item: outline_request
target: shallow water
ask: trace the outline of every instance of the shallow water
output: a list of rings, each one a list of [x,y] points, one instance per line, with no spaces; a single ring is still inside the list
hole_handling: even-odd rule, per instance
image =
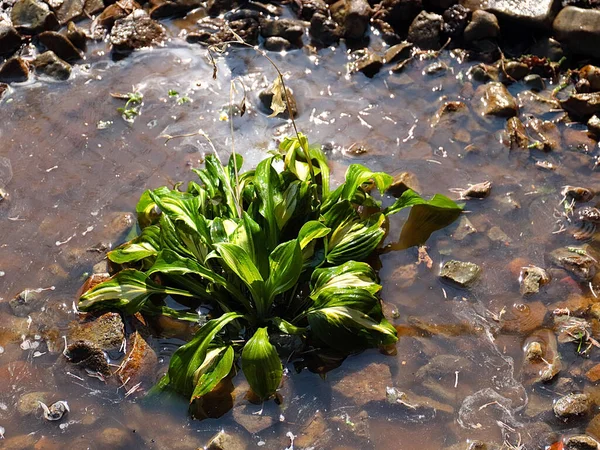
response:
[[[340,181],[348,164],[356,162],[393,173],[408,171],[416,173],[424,197],[438,192],[457,198],[450,190],[488,180],[494,183],[491,198],[467,201],[466,210],[476,232],[458,241],[456,225],[434,234],[428,243],[434,267],[416,266],[417,249],[385,252],[381,257],[382,296],[389,310],[398,310],[401,335],[394,357],[372,351],[350,358],[324,379],[307,371],[296,374],[291,363],[283,390],[283,405],[266,404],[261,415],[271,417],[273,425],[251,436],[228,414],[219,420],[188,421],[183,402],[153,407],[123,397],[123,392],[96,379],[67,375],[59,348],[49,348],[44,338],[52,335],[57,343],[75,316],[73,304],[82,281],[103,255],[90,249],[100,243],[122,243],[131,224],[122,216],[133,211],[142,191],[195,178],[190,168],[199,165],[212,146],[202,135],[165,141],[164,135],[190,134],[200,130],[208,136],[223,159],[231,149],[230,122],[219,119],[228,108],[231,78],[240,77],[248,90],[249,112],[233,120],[235,147],[249,168],[277,146],[277,137],[292,133],[288,121],[268,117],[259,107],[258,93],[276,76],[265,60],[248,50],[236,49],[218,59],[219,72],[215,81],[204,50],[175,38],[164,48],[141,52],[119,62],[108,61],[97,47],[67,83],[34,82],[14,88],[0,105],[0,157],[9,159],[11,170],[0,169],[0,183],[11,195],[1,206],[0,273],[0,426],[5,427],[5,443],[32,443],[44,435],[49,448],[116,448],[105,435],[119,436],[123,448],[198,448],[221,428],[239,433],[252,448],[291,449],[290,432],[298,436],[319,410],[327,423],[314,448],[417,449],[440,449],[473,439],[495,442],[526,440],[532,423],[546,422],[562,434],[576,433],[585,422],[563,425],[550,416],[530,418],[531,400],[534,396],[550,410],[553,395],[535,393],[522,374],[524,333],[501,333],[497,314],[529,314],[530,304],[539,300],[548,307],[574,293],[591,296],[586,287],[555,278],[534,300],[522,300],[511,260],[523,258],[515,267],[530,264],[546,267],[545,254],[561,246],[578,244],[568,233],[554,234],[563,184],[600,188],[598,173],[592,171],[599,151],[581,126],[558,124],[564,139],[560,149],[547,154],[536,150],[509,150],[499,139],[504,120],[456,114],[432,127],[432,118],[445,100],[469,101],[477,84],[464,75],[471,64],[459,62],[450,52],[439,56],[451,69],[440,76],[425,75],[423,69],[435,60],[416,61],[402,74],[379,73],[374,79],[348,74],[346,49],[326,49],[314,54],[305,49],[274,57],[299,103],[298,127],[314,142],[328,145],[333,177]],[[382,383],[434,399],[451,408],[451,412],[416,412],[380,401],[358,406],[334,387],[340,379],[375,363],[390,367]],[[39,416],[22,418],[14,411],[21,394],[47,390],[68,401],[72,412],[60,423],[45,423]],[[457,289],[438,280],[439,267],[450,258],[475,262],[484,269],[479,282],[469,290]],[[43,288],[44,304],[27,319],[13,319],[6,302],[25,288]],[[426,384],[415,374],[437,354],[463,357],[456,369],[437,374],[437,388]],[[109,93],[131,91],[133,86],[144,94],[144,105],[133,125],[125,122],[115,110],[124,104]],[[572,343],[561,346],[566,369],[584,364]],[[174,342],[157,339],[153,344],[166,365]],[[397,238],[404,215],[392,220],[388,244]],[[172,88],[193,101],[180,105],[167,95]],[[548,160],[558,167],[553,173],[534,167],[537,160]],[[497,226],[507,235],[493,241],[487,233]],[[480,147],[479,153],[464,152],[470,142]],[[509,88],[515,95],[525,89],[518,83]],[[574,377],[578,389],[584,389],[583,378]],[[352,150],[362,146],[367,152],[356,156]],[[532,106],[524,105],[521,114],[532,113]],[[591,360],[598,360],[598,349],[592,349]],[[256,414],[262,407],[248,406]]]

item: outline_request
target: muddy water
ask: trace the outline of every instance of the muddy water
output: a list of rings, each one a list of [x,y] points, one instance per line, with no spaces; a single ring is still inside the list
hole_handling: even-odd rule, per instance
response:
[[[561,200],[560,187],[567,184],[599,187],[598,173],[592,172],[598,148],[580,126],[559,124],[563,139],[560,149],[548,154],[533,150],[509,150],[499,139],[504,120],[457,114],[432,127],[432,118],[445,100],[469,101],[477,84],[464,76],[469,66],[446,53],[439,57],[451,68],[441,75],[423,75],[431,60],[417,61],[401,74],[382,73],[370,80],[361,75],[348,76],[346,49],[295,52],[274,56],[295,94],[299,109],[298,126],[313,142],[327,144],[334,178],[341,179],[347,165],[356,162],[393,173],[409,171],[417,176],[423,196],[438,192],[457,197],[449,190],[488,180],[494,184],[490,198],[465,204],[474,232],[461,239],[457,225],[433,235],[428,244],[433,266],[417,265],[416,249],[381,254],[382,296],[402,334],[394,357],[371,351],[351,358],[323,379],[306,371],[297,374],[289,364],[282,405],[248,406],[250,419],[265,418],[270,426],[252,435],[230,413],[217,420],[187,421],[183,402],[148,405],[123,397],[123,391],[73,372],[62,361],[60,342],[69,322],[77,318],[72,305],[82,280],[103,257],[93,247],[123,242],[131,224],[129,217],[142,190],[194,179],[192,170],[213,148],[203,136],[190,136],[165,142],[164,136],[204,132],[224,159],[231,148],[230,122],[221,120],[229,102],[231,77],[241,77],[248,90],[249,112],[234,119],[235,147],[251,167],[277,145],[277,137],[291,133],[289,122],[269,117],[259,107],[258,94],[275,76],[265,60],[246,50],[235,50],[218,59],[217,81],[204,51],[174,38],[167,48],[140,52],[121,62],[109,62],[98,47],[67,84],[35,83],[16,87],[0,104],[0,156],[9,160],[12,171],[0,171],[0,183],[11,195],[0,207],[0,349],[0,424],[5,430],[6,448],[30,448],[44,436],[36,448],[198,448],[221,428],[239,434],[251,448],[291,448],[290,433],[299,437],[316,416],[320,426],[307,429],[314,437],[301,442],[315,448],[439,449],[476,439],[501,444],[506,440],[539,443],[545,426],[565,436],[580,431],[586,422],[561,423],[552,417],[553,385],[534,389],[522,371],[524,339],[543,323],[537,316],[573,293],[592,294],[562,274],[531,301],[520,298],[517,272],[522,265],[549,266],[544,255],[556,248],[577,243],[568,233],[557,233],[555,212]],[[69,402],[71,413],[60,423],[46,423],[37,415],[22,417],[15,408],[23,393],[46,391]],[[449,259],[469,260],[483,267],[482,277],[470,290],[458,289],[438,280],[439,267]],[[42,289],[43,302],[23,318],[14,318],[6,302],[25,288]],[[126,123],[115,110],[124,104],[109,93],[132,91],[132,86],[144,94],[143,108],[133,124]],[[577,347],[567,343],[562,349],[565,377],[572,368],[575,390],[585,389],[581,366],[590,362],[576,356]],[[386,386],[427,398],[431,407],[416,409],[385,403]],[[526,102],[520,113],[557,119],[557,113]],[[169,340],[157,340],[153,343],[165,365],[175,345]],[[388,244],[398,236],[404,216],[393,219]],[[172,88],[192,100],[181,105],[167,95]],[[439,355],[451,355],[437,370],[426,364]],[[534,165],[538,159],[551,162],[557,170],[545,172]],[[516,318],[514,326],[501,330],[498,318]],[[369,388],[380,393],[369,403],[364,397]],[[510,88],[515,95],[525,89],[517,83]],[[357,391],[339,380],[352,379]],[[467,144],[474,144],[478,151],[465,152]],[[591,361],[598,359],[598,349],[591,350]]]

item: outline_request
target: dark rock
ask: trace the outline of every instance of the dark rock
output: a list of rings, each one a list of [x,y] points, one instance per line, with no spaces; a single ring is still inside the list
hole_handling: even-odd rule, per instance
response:
[[[575,87],[575,91],[578,93],[590,93],[591,91],[591,87],[589,81],[586,79],[580,79],[576,82]]]
[[[373,20],[380,20],[389,24],[396,30],[403,30],[412,23],[415,18],[423,9],[423,5],[421,0],[384,0],[375,7],[374,11]]]
[[[589,119],[587,123],[588,129],[590,132],[597,136],[600,136],[600,119],[596,114]]]
[[[504,64],[504,72],[509,81],[517,80],[516,81],[523,79],[529,72],[529,68],[526,64],[516,61],[510,61]]]
[[[382,40],[388,45],[396,45],[402,41],[401,37],[397,34],[394,28],[388,23],[380,19],[372,19],[371,24],[379,30]]]
[[[303,20],[310,21],[316,12],[317,13],[327,16],[328,14],[328,10],[327,3],[323,0],[295,0],[292,6],[294,6],[297,11],[298,16]]]
[[[562,47],[560,43],[554,39],[550,37],[540,37],[536,42],[530,49],[530,53],[541,58],[546,58],[551,61],[555,62],[560,60],[564,55]]]
[[[488,0],[486,9],[504,19],[519,25],[548,29],[552,26],[552,22],[559,6],[560,0]]]
[[[556,38],[574,54],[595,57],[600,57],[600,10],[589,10],[568,6],[560,11],[553,23],[553,27]]]
[[[98,373],[104,376],[110,376],[112,372],[104,352],[92,343],[88,341],[82,340],[69,344],[64,353],[68,361],[80,369]]]
[[[500,34],[500,29],[497,18],[494,14],[482,10],[478,10],[473,12],[471,21],[464,30],[464,38],[466,42],[470,42],[483,39],[495,38]]]
[[[135,0],[123,0],[107,7],[99,16],[94,19],[90,28],[91,28],[92,39],[101,39],[105,33],[110,31],[117,20],[125,18],[135,10],[142,8]]]
[[[137,330],[130,338],[128,347],[132,350],[126,355],[124,362],[120,366],[117,373],[122,383],[130,388],[141,383],[144,388],[146,388],[153,383],[156,375],[156,368],[158,364],[158,359],[156,353]]]
[[[442,10],[440,11],[446,10],[451,7],[456,5],[458,2],[458,0],[425,0],[424,5],[427,10]]]
[[[266,50],[273,51],[286,51],[290,49],[292,45],[288,40],[282,37],[276,36],[272,36],[265,39],[264,46]]]
[[[469,18],[471,14],[469,9],[459,4],[449,7],[442,15],[444,23],[443,30],[445,36],[455,39],[462,37],[463,33],[469,22]]]
[[[560,248],[554,251],[549,254],[549,261],[553,264],[564,269],[572,274],[578,279],[585,281],[588,281],[592,279],[596,273],[597,269],[597,264],[596,259],[587,254],[587,247],[586,247],[576,249],[579,251],[573,251],[569,248]]]
[[[387,49],[384,55],[384,62],[389,63],[406,60],[411,56],[413,46],[410,42],[404,41],[404,42],[394,45]]]
[[[395,176],[392,183],[386,192],[394,197],[398,198],[406,191],[410,189],[418,193],[421,190],[416,175],[410,172],[402,172]]]
[[[586,394],[578,394],[572,393],[558,399],[554,404],[553,409],[556,416],[561,419],[567,420],[577,416],[582,416],[589,413],[591,406],[588,395]]]
[[[370,78],[374,77],[380,70],[383,66],[383,58],[379,55],[371,51],[367,51],[367,53],[362,57],[355,61],[355,70],[361,72],[366,76]]]
[[[52,51],[47,51],[36,57],[36,58],[33,62],[36,72],[43,74],[58,80],[67,80],[71,73],[71,66],[66,62],[61,59]]]
[[[229,23],[230,28],[247,43],[254,45],[258,44],[259,30],[259,24],[256,20],[250,19],[241,19]],[[234,36],[227,30],[225,30],[219,34],[219,39],[222,41],[234,40]]]
[[[19,49],[21,45],[21,37],[15,28],[9,25],[0,22],[0,55],[11,55]]]
[[[342,35],[342,30],[336,22],[330,19],[325,15],[316,12],[311,19],[310,30],[311,41],[318,47],[327,47],[336,44],[340,39]]]
[[[72,44],[78,49],[85,52],[87,45],[87,35],[84,30],[76,26],[74,22],[69,22],[67,28],[67,37]]]
[[[239,20],[248,19],[252,19],[260,22],[262,15],[257,11],[249,9],[237,9],[239,10],[230,11],[226,13],[223,17],[224,20],[229,22]],[[274,22],[276,20],[268,19]]]
[[[344,37],[350,39],[359,39],[363,37],[368,28],[370,16],[372,12],[367,0],[339,0],[330,6],[331,18],[340,25]]]
[[[589,84],[590,91],[588,92],[593,92],[600,91],[600,68],[596,66],[592,65],[586,65],[578,71],[580,79],[586,80]]]
[[[127,53],[137,49],[161,44],[167,35],[162,25],[150,18],[146,12],[142,10],[136,10],[127,17],[116,21],[112,29],[110,37],[110,42],[114,51],[123,53]]]
[[[177,0],[175,1],[165,1],[152,8],[150,12],[150,17],[153,19],[157,19],[171,17],[182,16],[194,9],[200,7],[202,3],[198,0]]]
[[[90,317],[82,322],[74,322],[70,324],[67,336],[67,342],[80,341],[86,341],[90,343],[103,351],[118,351],[122,346],[125,338],[124,325],[120,315],[116,313],[106,313],[98,317]]]
[[[518,117],[512,117],[507,120],[506,130],[508,138],[508,144],[511,149],[518,148],[527,149],[529,144],[529,138],[527,135],[525,127],[521,121]]]
[[[432,63],[425,67],[423,71],[423,74],[432,76],[437,75],[441,75],[445,73],[445,72],[449,70],[449,68],[444,62],[438,61],[433,63]]]
[[[260,27],[260,33],[264,38],[273,37],[279,37],[284,39],[296,46],[301,47],[302,45],[302,37],[304,33],[304,29],[299,21],[288,19],[277,19],[275,20],[266,18],[259,21]]]
[[[80,52],[71,42],[66,36],[54,31],[47,31],[39,34],[36,39],[36,44],[46,50],[51,51],[60,58],[68,62],[74,62],[79,60],[82,56]]]
[[[575,435],[577,436],[572,436],[567,439],[565,448],[568,450],[598,450],[600,444],[593,438],[589,436],[585,435]]]
[[[475,92],[473,101],[474,107],[478,114],[483,115],[490,115],[504,117],[510,117],[518,115],[517,103],[508,90],[502,83],[496,82],[492,82],[481,86]]]
[[[592,115],[600,113],[600,92],[590,93],[572,94],[567,99],[560,101],[561,107],[571,115],[577,118],[587,118],[592,116]]]
[[[541,286],[545,285],[550,281],[550,277],[544,269],[534,266],[529,266],[522,269],[520,276],[521,281],[520,292],[523,296],[535,294],[539,292]]]
[[[557,126],[552,121],[544,121],[535,117],[532,117],[524,124],[529,131],[531,138],[538,141],[542,145],[542,149],[545,151],[558,150],[561,146],[562,138]]]
[[[84,14],[85,0],[64,0],[55,10],[56,16],[61,26],[63,26],[69,22],[81,18]]]
[[[530,90],[535,92],[539,92],[545,89],[545,84],[541,76],[536,74],[531,74],[524,77],[523,80],[525,84]]]
[[[207,11],[210,17],[215,17],[219,15],[224,12],[230,11],[238,7],[243,1],[231,0],[207,0]]]
[[[481,268],[476,264],[469,262],[463,262],[454,260],[450,260],[445,263],[442,268],[440,273],[440,277],[453,282],[462,287],[468,287],[474,283],[474,282],[479,276],[481,272]]]
[[[440,40],[443,24],[443,19],[440,15],[423,11],[413,20],[409,28],[407,39],[418,47],[425,49],[433,49],[435,50],[440,48]]]
[[[18,317],[27,317],[32,313],[41,309],[45,301],[45,296],[38,290],[26,289],[9,301],[9,305],[14,315]]]
[[[263,15],[267,15],[278,16],[276,17],[282,16],[284,12],[283,7],[277,4],[269,3],[264,3],[253,0],[251,0],[243,6],[249,10],[255,11]]]
[[[11,18],[13,25],[20,33],[33,35],[48,30],[57,30],[60,25],[54,13],[50,9],[48,5],[40,0],[18,0],[14,5],[11,14]]]
[[[498,67],[481,63],[471,67],[467,72],[467,75],[472,79],[479,82],[486,83],[490,81],[498,81]]]
[[[84,15],[87,17],[97,14],[104,10],[106,6],[102,0],[85,0],[84,11]],[[107,3],[111,3],[108,0]]]

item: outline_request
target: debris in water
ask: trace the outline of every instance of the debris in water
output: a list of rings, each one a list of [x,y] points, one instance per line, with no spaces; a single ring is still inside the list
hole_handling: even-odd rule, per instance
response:
[[[44,418],[49,421],[56,421],[61,419],[66,413],[70,411],[68,405],[66,401],[57,401],[49,407],[45,404],[43,402],[39,402],[40,407],[42,407],[44,414]]]
[[[450,189],[451,192],[458,193],[461,199],[470,198],[475,198],[480,199],[485,198],[490,195],[492,184],[490,181],[485,181],[480,183],[474,184],[470,184],[466,189],[456,188]]]
[[[4,439],[5,437],[5,430],[1,425],[0,427],[0,439]]]

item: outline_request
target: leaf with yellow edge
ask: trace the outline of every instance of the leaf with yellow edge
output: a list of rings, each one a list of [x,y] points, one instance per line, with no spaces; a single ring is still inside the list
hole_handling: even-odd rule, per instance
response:
[[[285,112],[287,107],[286,108],[285,92],[281,76],[277,76],[270,90],[273,95],[270,107],[273,112],[267,117],[275,117],[280,114]]]

